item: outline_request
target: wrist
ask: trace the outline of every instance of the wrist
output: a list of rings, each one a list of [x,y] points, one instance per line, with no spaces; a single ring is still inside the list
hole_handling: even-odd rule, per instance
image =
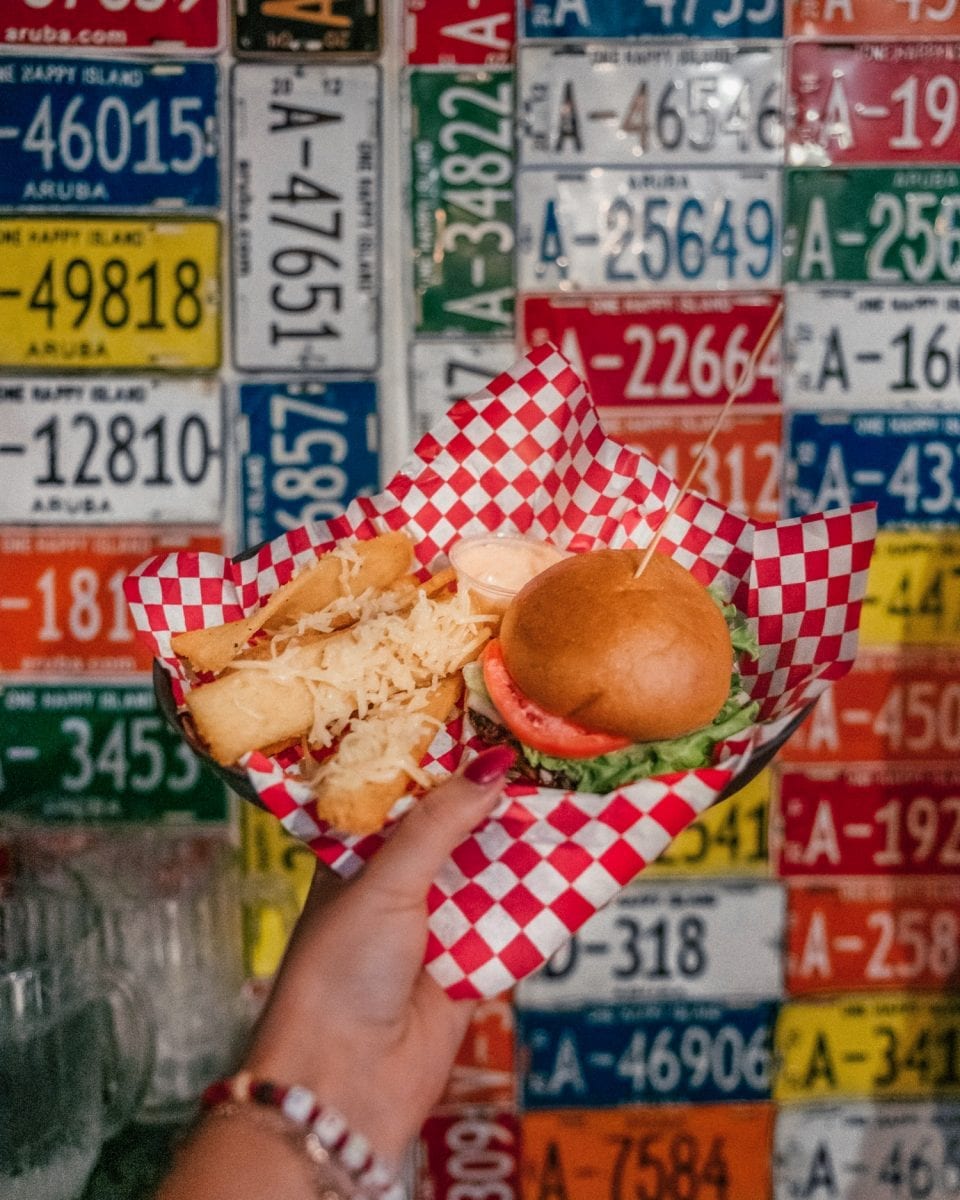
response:
[[[202,1104],[208,1113],[231,1116],[239,1114],[271,1129],[297,1148],[302,1160],[310,1163],[314,1174],[314,1190],[326,1200],[400,1200],[404,1192],[397,1182],[398,1166],[383,1159],[362,1133],[351,1127],[342,1113],[321,1101],[305,1086],[283,1084],[255,1077],[250,1072],[242,1071],[236,1075],[214,1083],[203,1093]]]

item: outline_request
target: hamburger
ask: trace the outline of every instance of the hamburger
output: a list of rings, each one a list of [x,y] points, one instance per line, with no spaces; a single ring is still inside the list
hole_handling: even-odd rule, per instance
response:
[[[638,579],[635,573],[642,559],[641,551],[603,549],[567,557],[535,577],[520,590],[505,612],[499,636],[489,643],[479,661],[466,667],[467,705],[476,732],[486,743],[511,743],[518,751],[518,773],[543,786],[603,794],[646,777],[708,765],[717,744],[754,723],[759,706],[742,691],[738,662],[741,653],[758,657],[758,645],[741,614],[669,557],[655,553]]]

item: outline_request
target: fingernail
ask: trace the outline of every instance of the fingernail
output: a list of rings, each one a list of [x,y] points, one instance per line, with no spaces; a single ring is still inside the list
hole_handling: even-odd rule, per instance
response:
[[[511,746],[502,745],[492,747],[483,751],[467,764],[463,772],[464,777],[476,784],[481,785],[489,784],[503,777],[516,761],[516,753]]]

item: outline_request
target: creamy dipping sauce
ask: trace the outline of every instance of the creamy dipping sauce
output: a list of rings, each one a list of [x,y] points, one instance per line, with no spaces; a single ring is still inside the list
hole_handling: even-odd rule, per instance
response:
[[[481,535],[462,539],[451,548],[450,559],[457,573],[460,584],[475,594],[477,601],[493,612],[503,612],[515,594],[531,579],[566,556],[564,552],[548,543],[519,535]]]

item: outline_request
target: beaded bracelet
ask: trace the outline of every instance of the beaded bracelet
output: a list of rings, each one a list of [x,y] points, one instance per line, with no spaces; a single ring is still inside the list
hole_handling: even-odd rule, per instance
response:
[[[345,1119],[338,1111],[320,1103],[309,1089],[298,1085],[286,1086],[255,1078],[246,1071],[211,1084],[201,1096],[201,1107],[211,1112],[251,1104],[271,1110],[280,1116],[287,1131],[296,1135],[306,1156],[315,1166],[320,1162],[318,1151],[348,1179],[356,1195],[374,1200],[404,1200],[405,1190],[395,1177],[395,1173],[377,1156],[364,1136],[350,1130]]]

